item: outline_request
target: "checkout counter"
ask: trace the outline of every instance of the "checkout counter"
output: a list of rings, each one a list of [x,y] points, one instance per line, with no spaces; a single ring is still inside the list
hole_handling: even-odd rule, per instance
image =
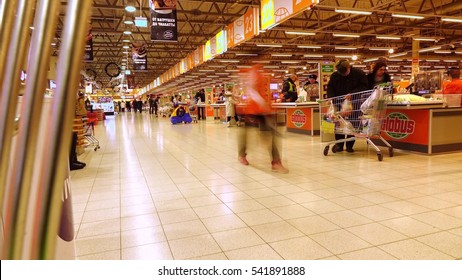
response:
[[[458,152],[462,151],[462,129],[460,129],[462,122],[462,107],[445,107],[446,104],[441,100],[430,100],[419,102],[410,102],[406,104],[401,104],[393,103],[387,105],[386,114],[382,123],[381,136],[389,142],[394,148],[409,151],[424,153],[429,155],[447,152]],[[381,141],[372,140],[379,145]]]
[[[285,116],[285,124],[288,132],[292,132],[310,135],[312,136],[320,134],[320,125],[319,106],[318,102],[286,102],[282,103],[273,103],[272,106],[275,109],[278,116],[283,115]],[[279,124],[279,117],[278,122]]]

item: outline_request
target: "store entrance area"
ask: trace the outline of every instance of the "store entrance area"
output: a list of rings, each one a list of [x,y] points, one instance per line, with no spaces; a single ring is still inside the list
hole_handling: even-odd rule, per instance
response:
[[[213,259],[286,259],[290,260],[343,259],[462,259],[462,152],[429,156],[396,150],[394,157],[378,162],[374,149],[368,151],[364,141],[357,141],[354,153],[340,152],[323,156],[324,144],[316,137],[284,132],[285,127],[279,127],[284,135],[282,142],[282,160],[290,172],[285,174],[271,172],[270,156],[266,148],[271,143],[266,143],[258,128],[248,128],[251,142],[247,157],[250,165],[241,165],[237,159],[237,144],[239,127],[231,127],[209,120],[197,123],[172,125],[169,119],[146,114],[125,113],[109,117],[94,128],[102,149],[96,151],[89,149],[78,158],[88,164],[83,170],[71,171],[77,259]]]

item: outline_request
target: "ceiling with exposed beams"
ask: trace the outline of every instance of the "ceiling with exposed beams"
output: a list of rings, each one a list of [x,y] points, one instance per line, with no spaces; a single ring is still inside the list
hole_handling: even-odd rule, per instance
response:
[[[408,52],[405,56],[389,61],[389,65],[396,64],[398,73],[407,72],[411,54],[413,38],[420,37],[433,38],[434,41],[420,41],[420,48],[442,46],[438,52],[431,51],[420,54],[421,64],[429,69],[433,69],[437,66],[458,65],[462,58],[462,23],[442,21],[444,17],[456,18],[462,19],[462,0],[321,0],[319,4],[284,22],[252,39],[197,67],[158,88],[156,92],[168,90],[182,90],[202,86],[206,83],[223,83],[233,79],[232,72],[258,61],[264,63],[276,79],[282,79],[285,72],[291,69],[302,75],[309,70],[311,63],[321,60],[333,60],[343,57],[358,56],[358,64],[364,64],[381,57],[390,58],[387,49],[392,48],[395,53]],[[112,61],[123,66],[123,58],[127,57],[123,52],[124,39],[135,41],[145,41],[148,46],[148,70],[135,71],[136,81],[139,87],[143,87],[169,69],[229,24],[245,13],[249,7],[260,7],[260,0],[178,0],[177,8],[178,26],[178,42],[174,43],[151,42],[149,28],[140,28],[124,24],[124,19],[142,15],[149,18],[148,0],[94,0],[91,19],[93,37],[94,61],[85,63],[85,69],[93,69],[96,73],[95,79],[107,87],[111,78],[104,71],[105,66]],[[363,15],[335,12],[336,8],[348,9],[358,11],[371,11],[371,15]],[[285,32],[289,30],[300,30],[316,32],[313,36],[290,35]],[[409,15],[423,16],[423,19],[394,18],[393,13],[403,13]],[[137,9],[136,13],[129,13],[124,10],[127,2],[132,2]],[[359,38],[335,37],[335,33],[358,34]],[[283,45],[277,48],[256,46],[262,43]],[[376,38],[381,35],[399,37],[394,40]],[[316,49],[300,48],[300,46],[314,46],[321,47]],[[133,32],[129,36],[122,33],[127,29]],[[222,59],[234,59],[240,62],[226,62]],[[277,56],[278,53],[291,55],[286,57]],[[129,59],[127,65],[128,70],[131,64]],[[58,36],[62,27],[58,26]],[[63,1],[63,10],[67,1]],[[215,74],[210,78],[211,70]],[[343,49],[349,47],[355,49]]]

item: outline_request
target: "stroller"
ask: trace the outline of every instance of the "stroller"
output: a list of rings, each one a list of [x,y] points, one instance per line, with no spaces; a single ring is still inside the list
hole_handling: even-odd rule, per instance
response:
[[[189,109],[187,106],[183,106],[181,105],[177,107],[176,107],[172,113],[170,119],[172,124],[183,123],[191,123],[192,121],[192,119],[189,113]]]

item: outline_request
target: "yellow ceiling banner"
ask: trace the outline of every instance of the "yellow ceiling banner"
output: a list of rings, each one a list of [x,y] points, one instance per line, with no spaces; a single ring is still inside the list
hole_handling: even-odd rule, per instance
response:
[[[271,27],[275,24],[274,11],[274,0],[262,0],[261,3],[261,26],[262,30],[264,30]]]

